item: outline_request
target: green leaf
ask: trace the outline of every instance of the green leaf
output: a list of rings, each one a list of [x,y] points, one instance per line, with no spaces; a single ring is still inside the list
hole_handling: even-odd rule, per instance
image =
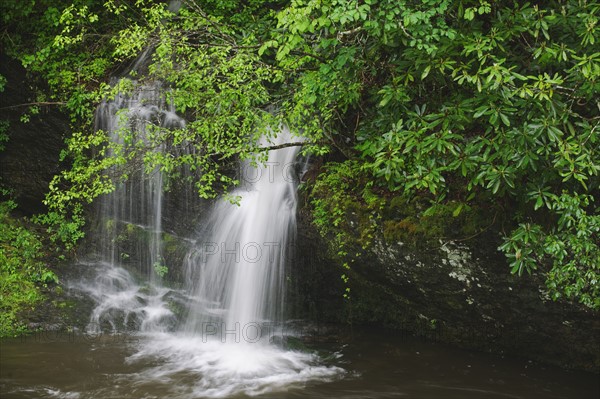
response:
[[[427,77],[431,70],[431,65],[428,65],[424,70],[421,75],[421,80],[423,80]]]

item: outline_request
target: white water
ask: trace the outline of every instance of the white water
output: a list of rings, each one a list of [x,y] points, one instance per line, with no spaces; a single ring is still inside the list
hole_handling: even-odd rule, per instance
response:
[[[80,264],[79,267],[93,268],[95,272],[92,277],[85,278],[73,284],[72,287],[88,294],[93,301],[97,304],[92,311],[87,329],[91,334],[106,333],[121,334],[125,333],[129,334],[133,331],[150,332],[166,331],[173,328],[176,322],[174,314],[169,308],[165,298],[171,297],[171,290],[162,286],[149,284],[140,285],[125,268],[116,265],[99,261],[91,263],[85,262]]]
[[[141,258],[138,263],[141,273],[147,275],[151,282],[155,282],[157,277],[153,266],[162,263],[161,235],[162,230],[163,188],[163,175],[157,168],[148,174],[144,173],[143,167],[139,166],[130,172],[127,181],[119,185],[113,193],[102,198],[99,219],[103,224],[100,228],[101,245],[100,258],[112,264],[119,264],[123,255],[117,251],[118,247],[115,242],[119,229],[125,224],[140,226],[149,233],[149,239],[139,251]],[[150,145],[150,135],[156,134],[153,128],[157,126],[167,129],[184,127],[186,123],[164,101],[159,83],[137,86],[132,96],[118,95],[115,100],[102,102],[96,114],[95,129],[104,131],[109,135],[111,142],[121,145],[127,150],[127,143],[142,142],[146,145]],[[155,151],[164,151],[164,146],[160,145]]]
[[[188,289],[194,300],[185,328],[187,332],[203,333],[209,327],[218,326],[219,332],[255,329],[266,323],[280,323],[283,319],[284,287],[285,266],[292,254],[291,248],[294,242],[296,226],[296,180],[294,176],[294,167],[298,146],[271,151],[265,165],[261,167],[253,167],[246,163],[241,169],[241,178],[244,186],[231,194],[241,196],[240,206],[224,201],[217,202],[200,234],[200,238],[194,249],[187,256],[185,266]],[[278,133],[274,145],[290,141],[290,133],[285,129]],[[263,139],[261,145],[266,147],[272,144]]]
[[[266,166],[256,168],[246,165],[241,169],[246,188],[232,193],[242,197],[239,206],[223,201],[217,203],[209,216],[196,245],[186,258],[185,267],[191,301],[188,318],[182,330],[177,335],[161,334],[141,345],[138,353],[127,360],[131,362],[157,359],[162,363],[137,376],[142,384],[146,381],[162,381],[166,384],[174,383],[185,376],[190,382],[179,387],[179,394],[185,397],[225,397],[240,393],[254,395],[297,387],[308,381],[329,381],[344,372],[340,368],[321,366],[317,354],[288,350],[273,344],[275,338],[286,339],[282,330],[285,268],[288,263],[295,234],[296,198],[296,180],[293,176],[293,169],[298,147],[270,151]],[[284,143],[290,139],[290,132],[282,130],[273,144]],[[271,145],[264,140],[263,146]]]
[[[151,361],[154,365],[133,376],[136,385],[156,384],[157,382],[170,387],[171,397],[184,398],[218,398],[245,395],[253,396],[269,392],[277,392],[300,388],[308,382],[331,381],[341,377],[345,371],[337,367],[321,365],[322,361],[317,354],[287,350],[273,345],[224,342],[213,339],[206,340],[199,336],[157,334],[152,340],[140,345],[140,351],[126,360],[130,363]]]
[[[270,151],[266,163],[258,168],[245,163],[240,169],[241,188],[231,194],[242,197],[238,206],[219,199],[199,229],[194,244],[184,261],[184,290],[177,291],[164,286],[154,266],[163,262],[163,177],[158,169],[146,176],[141,167],[131,173],[128,181],[101,200],[98,218],[100,226],[94,239],[100,249],[81,265],[94,272],[72,286],[88,294],[96,304],[92,312],[88,329],[93,332],[131,333],[131,329],[138,331],[133,354],[124,361],[131,363],[151,364],[142,372],[122,377],[139,385],[163,383],[175,397],[224,397],[240,394],[253,395],[297,387],[309,381],[327,381],[343,374],[342,368],[323,366],[317,354],[284,349],[280,344],[286,339],[283,329],[286,269],[290,264],[296,228],[296,184],[294,169],[298,146]],[[97,111],[96,128],[108,132],[114,143],[124,143],[124,132],[148,143],[151,124],[173,129],[183,127],[185,122],[164,102],[158,83],[138,87],[132,97],[119,96],[116,100],[103,103]],[[129,229],[144,233],[135,243],[135,260],[124,254],[120,236]],[[283,128],[273,141],[262,140],[262,147],[291,141],[289,131]],[[172,309],[174,301],[187,309],[187,318],[177,326],[177,318]]]
[[[96,249],[81,266],[94,268],[95,275],[74,284],[74,288],[86,292],[97,304],[92,313],[87,330],[94,332],[110,329],[114,332],[125,329],[129,330],[133,328],[143,331],[165,331],[175,324],[174,314],[168,307],[164,299],[171,291],[161,286],[160,278],[155,269],[163,264],[162,233],[163,187],[163,175],[157,168],[146,174],[142,165],[130,169],[127,181],[118,184],[114,192],[101,198],[97,218],[97,226],[93,236]],[[104,131],[109,137],[111,142],[120,145],[127,151],[127,143],[142,142],[149,145],[152,134],[156,134],[156,126],[165,129],[185,127],[185,121],[176,114],[173,108],[165,104],[159,82],[143,85],[136,85],[133,95],[118,95],[113,101],[104,101],[96,111],[95,129]],[[134,270],[144,281],[141,285],[124,266]],[[156,151],[165,151],[164,146],[159,146]],[[147,58],[147,54],[139,59]]]

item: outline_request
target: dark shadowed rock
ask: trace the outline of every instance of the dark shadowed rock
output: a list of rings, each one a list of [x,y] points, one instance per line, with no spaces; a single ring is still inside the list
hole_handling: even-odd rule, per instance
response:
[[[59,170],[59,154],[64,145],[64,139],[69,131],[69,121],[67,116],[57,110],[56,106],[41,106],[39,114],[31,116],[30,121],[26,123],[20,121],[21,115],[28,111],[28,107],[22,105],[35,101],[34,95],[28,84],[25,72],[18,62],[3,55],[0,58],[0,73],[8,80],[4,92],[0,93],[0,120],[9,121],[8,135],[10,140],[5,144],[5,150],[0,152],[0,177],[2,185],[13,190],[13,195],[18,205],[17,211],[24,215],[30,215],[44,211],[42,202],[50,181]]]
[[[369,250],[354,263],[351,271],[344,270],[325,253],[324,244],[306,218],[300,224],[300,259],[294,274],[304,314],[330,322],[335,321],[370,326],[374,328],[390,328],[428,340],[449,343],[459,347],[497,354],[515,356],[568,368],[584,369],[597,372],[600,366],[600,322],[598,314],[578,304],[551,301],[547,293],[542,275],[524,276],[520,277],[510,274],[505,258],[497,252],[499,234],[492,231],[467,242],[440,242],[427,249],[406,245],[399,241],[389,242],[380,235]],[[344,288],[340,281],[341,273],[350,275],[351,300],[342,300]]]

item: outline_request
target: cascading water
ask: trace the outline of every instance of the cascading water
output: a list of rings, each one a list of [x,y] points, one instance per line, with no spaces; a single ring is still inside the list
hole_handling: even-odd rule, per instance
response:
[[[153,266],[161,264],[162,260],[161,235],[162,231],[163,189],[163,175],[157,167],[149,174],[144,173],[143,167],[137,167],[124,183],[118,186],[114,192],[103,198],[100,211],[100,219],[106,222],[101,228],[100,235],[104,241],[102,247],[102,258],[114,264],[119,264],[121,254],[118,253],[114,238],[118,235],[119,225],[123,223],[140,227],[148,233],[147,247],[139,251],[140,257],[138,264],[144,269],[140,271],[154,283],[158,280]],[[102,103],[96,113],[96,130],[101,130],[108,133],[112,142],[124,145],[125,136],[149,145],[148,128],[155,125],[168,129],[184,127],[185,123],[172,109],[167,109],[162,96],[160,84],[155,83],[136,88],[134,95],[130,97],[119,95],[115,100]],[[164,151],[163,146],[159,146],[158,151]]]
[[[232,194],[242,197],[239,206],[222,200],[216,205],[201,232],[199,242],[186,258],[185,267],[189,291],[194,299],[185,328],[187,332],[220,335],[224,341],[228,331],[234,335],[231,339],[256,341],[276,324],[282,321],[284,295],[284,278],[286,262],[289,258],[296,228],[295,224],[296,210],[296,185],[293,168],[299,147],[290,147],[270,152],[264,167],[259,168],[244,164],[241,170],[241,178],[245,186]],[[285,129],[279,132],[275,145],[290,141],[290,133]],[[264,139],[260,145],[269,146]]]
[[[129,381],[133,378],[137,386],[154,385],[159,381],[169,388],[169,397],[225,397],[241,393],[252,395],[291,388],[309,381],[327,381],[342,375],[343,369],[320,365],[321,360],[315,353],[287,350],[278,345],[281,341],[274,339],[282,320],[285,269],[288,262],[295,233],[296,185],[293,173],[297,147],[270,151],[268,160],[263,167],[243,166],[242,173],[246,186],[232,193],[241,197],[239,206],[222,200],[215,205],[200,230],[193,249],[189,252],[184,263],[188,309],[187,319],[176,333],[167,328],[174,316],[164,300],[170,290],[157,284],[144,288],[124,269],[106,261],[101,264],[96,278],[79,285],[98,302],[92,316],[92,325],[101,325],[103,319],[108,317],[114,330],[116,317],[129,318],[137,318],[142,336],[136,342],[134,354],[126,359],[127,363],[151,362],[152,366],[138,373],[121,377]],[[279,133],[276,144],[289,140],[289,132],[284,130]],[[116,202],[117,210],[121,200],[109,197],[107,201]],[[148,213],[149,218],[161,212]],[[148,250],[161,246],[152,244]],[[114,255],[114,248],[106,252]],[[118,263],[118,256],[111,260]],[[152,279],[152,271],[147,278]]]
[[[296,227],[296,181],[294,171],[298,146],[268,151],[268,160],[261,166],[241,165],[242,187],[231,194],[241,197],[239,206],[220,199],[204,219],[182,266],[184,289],[174,295],[185,299],[186,319],[178,322],[171,305],[175,290],[164,286],[157,269],[163,264],[163,176],[157,168],[148,175],[140,164],[130,172],[128,180],[100,201],[98,218],[99,225],[93,238],[100,250],[82,265],[96,271],[72,286],[86,293],[95,301],[88,329],[93,332],[139,331],[133,344],[135,352],[125,360],[130,363],[152,364],[141,372],[123,377],[141,387],[147,384],[163,383],[170,397],[222,397],[243,393],[249,395],[284,389],[313,380],[330,380],[344,371],[338,368],[320,365],[320,359],[315,353],[287,350],[281,346],[282,330],[286,268],[290,263]],[[185,127],[185,122],[164,101],[160,83],[136,85],[134,94],[104,102],[97,111],[95,128],[108,133],[113,143],[125,144],[125,136],[148,144],[155,125],[167,129]],[[285,128],[276,133],[273,142],[263,139],[260,146],[288,143],[292,134]],[[146,62],[152,51],[148,49],[133,66],[134,70]],[[122,241],[127,236],[127,251]]]
[[[184,266],[190,302],[187,320],[177,334],[159,334],[155,339],[140,346],[140,351],[127,360],[133,362],[153,359],[163,363],[147,370],[138,376],[141,382],[161,380],[173,384],[184,376],[191,376],[187,384],[178,387],[177,394],[186,397],[224,397],[240,393],[255,395],[275,390],[288,389],[298,384],[316,380],[325,381],[340,375],[343,369],[319,365],[320,359],[315,353],[286,350],[276,344],[275,334],[283,334],[280,324],[283,312],[285,267],[289,262],[296,226],[296,182],[294,170],[297,147],[269,151],[268,159],[262,167],[253,167],[246,163],[242,168],[242,178],[246,185],[232,193],[241,197],[239,206],[223,201],[216,204],[207,218],[195,246],[187,255]],[[286,143],[290,138],[290,132],[284,128],[276,137],[275,144]],[[262,146],[269,146],[268,142],[263,139]]]
[[[93,260],[84,263],[98,269],[94,276],[75,284],[76,288],[88,293],[97,304],[92,313],[88,330],[96,332],[109,328],[113,331],[136,328],[142,331],[166,330],[174,325],[174,316],[163,299],[170,291],[160,285],[160,276],[155,270],[163,265],[162,236],[163,176],[158,168],[146,174],[142,165],[132,169],[126,182],[119,184],[114,191],[101,199],[97,219],[98,226],[94,235],[97,250]],[[96,111],[95,129],[105,131],[112,143],[127,148],[126,141],[148,143],[155,126],[166,129],[181,128],[186,124],[164,101],[160,83],[155,82],[145,85],[135,85],[134,93],[128,96],[120,94],[113,100],[103,102]],[[138,275],[145,281],[141,286],[127,270],[120,266],[125,263],[135,268]],[[147,61],[148,53],[141,55],[134,68]],[[159,146],[155,151],[164,151],[164,146]],[[123,249],[126,238],[128,249]]]

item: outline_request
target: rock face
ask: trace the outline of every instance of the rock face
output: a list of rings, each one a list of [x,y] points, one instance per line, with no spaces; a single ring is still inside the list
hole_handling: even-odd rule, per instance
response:
[[[321,320],[336,321],[396,329],[399,334],[409,333],[429,340],[448,343],[470,349],[525,358],[543,363],[598,372],[600,365],[600,321],[597,314],[576,304],[554,302],[548,297],[542,276],[515,276],[510,274],[504,257],[496,251],[500,235],[496,233],[491,232],[466,242],[441,242],[427,249],[419,249],[396,241],[387,243],[382,234],[376,239],[370,249],[353,264],[352,271],[343,270],[338,263],[323,255],[323,246],[313,248],[312,257],[320,257],[319,272],[306,273],[322,296],[314,305]],[[351,298],[340,304],[343,288],[339,281],[342,272],[350,276]],[[303,221],[301,229],[312,230],[308,221]],[[308,237],[306,230],[299,237]]]
[[[309,210],[300,203],[296,244],[292,246],[294,250],[293,258],[287,274],[286,285],[286,292],[288,307],[288,318],[310,320],[319,324],[344,323],[348,320],[340,316],[341,311],[344,315],[346,311],[343,297],[344,287],[341,279],[342,269],[337,263],[328,256],[326,249],[326,244],[315,229],[310,223]]]
[[[69,121],[67,116],[50,107],[42,107],[39,114],[31,116],[30,121],[24,124],[20,120],[21,115],[29,109],[21,104],[31,103],[33,95],[28,89],[25,72],[18,62],[7,57],[0,55],[0,74],[8,80],[4,91],[0,95],[0,120],[9,121],[8,135],[10,140],[4,145],[5,150],[0,152],[0,184],[13,190],[13,195],[18,205],[18,211],[24,215],[30,215],[43,212],[44,208],[42,202],[50,181],[59,170],[59,155],[64,143],[64,139],[69,131]]]

